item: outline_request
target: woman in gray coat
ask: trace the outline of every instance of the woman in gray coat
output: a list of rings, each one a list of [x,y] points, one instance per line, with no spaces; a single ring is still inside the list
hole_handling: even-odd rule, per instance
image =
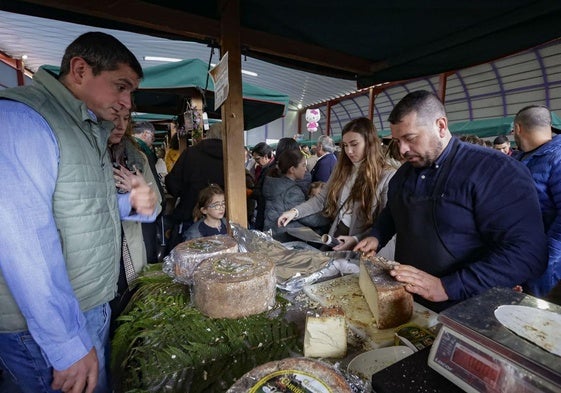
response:
[[[327,184],[318,195],[281,214],[277,221],[278,226],[286,226],[294,220],[301,221],[311,215],[320,212],[331,219],[332,224],[328,234],[339,240],[340,244],[332,248],[336,250],[351,250],[368,232],[382,208],[386,205],[388,184],[396,169],[389,166],[382,151],[382,145],[372,121],[366,118],[358,118],[346,124],[342,131],[342,138],[341,145],[344,151],[339,159]]]
[[[307,171],[305,155],[299,150],[286,150],[277,157],[277,166],[273,168],[264,181],[263,190],[263,195],[265,199],[265,211],[264,230],[272,230],[273,238],[282,242],[297,240],[286,233],[286,227],[278,227],[277,222],[278,218],[284,211],[300,204],[306,200],[306,196],[296,181],[303,179]],[[324,226],[330,221],[318,214],[312,215],[298,222],[289,223],[288,227],[297,227],[308,226],[314,228]]]

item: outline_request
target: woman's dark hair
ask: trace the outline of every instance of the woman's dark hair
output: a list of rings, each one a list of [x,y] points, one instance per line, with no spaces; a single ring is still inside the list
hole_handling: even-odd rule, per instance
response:
[[[261,157],[272,158],[273,156],[273,150],[269,145],[264,142],[260,142],[252,148],[251,152],[252,154],[256,154]]]
[[[70,73],[70,62],[72,58],[79,57],[85,60],[91,68],[94,76],[98,75],[103,71],[113,71],[118,69],[120,64],[128,65],[138,76],[139,78],[143,78],[143,71],[140,64],[132,52],[123,44],[113,36],[100,32],[87,32],[75,39],[66,49],[61,64],[59,77],[63,77]]]
[[[281,153],[276,159],[277,164],[279,172],[283,175],[286,175],[291,167],[297,167],[301,163],[305,156],[299,149],[295,150],[289,149]]]
[[[279,157],[284,151],[291,150],[299,150],[300,152],[300,147],[298,143],[294,138],[284,137],[279,140],[277,144],[276,151],[276,157]]]

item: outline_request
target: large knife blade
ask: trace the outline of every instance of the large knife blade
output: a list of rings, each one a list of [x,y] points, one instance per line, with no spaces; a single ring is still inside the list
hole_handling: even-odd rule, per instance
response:
[[[322,237],[310,228],[306,227],[295,227],[291,228],[286,228],[286,232],[290,235],[302,240],[316,243],[323,244]]]

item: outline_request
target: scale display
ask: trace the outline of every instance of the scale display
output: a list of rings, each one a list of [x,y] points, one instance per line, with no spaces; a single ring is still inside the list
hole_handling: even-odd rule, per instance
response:
[[[485,293],[458,304],[440,313],[439,320],[442,326],[429,354],[428,365],[452,382],[467,392],[512,393],[561,393],[561,357],[530,340],[515,333],[501,323],[494,313],[498,309],[526,310],[522,313],[517,312],[516,317],[520,319],[519,324],[551,337],[543,343],[552,343],[554,350],[558,344],[556,338],[557,332],[546,329],[549,320],[536,318],[536,315],[545,315],[558,317],[561,313],[561,307],[530,296],[516,292],[508,288],[494,288]]]
[[[556,393],[560,392],[559,388],[554,386],[524,369],[515,365],[484,347],[465,337],[462,337],[448,327],[443,326],[436,341],[433,345],[429,357],[429,365],[457,385],[468,392],[508,392],[543,393],[541,392]]]

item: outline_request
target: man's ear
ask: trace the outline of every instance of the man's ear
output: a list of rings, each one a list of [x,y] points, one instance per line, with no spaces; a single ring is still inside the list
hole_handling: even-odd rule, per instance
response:
[[[70,69],[69,76],[75,84],[81,85],[83,83],[87,73],[89,70],[91,73],[91,68],[87,62],[83,58],[79,57],[75,57],[70,60]]]
[[[443,116],[436,119],[436,125],[437,125],[440,137],[444,137],[446,134],[447,129],[448,131],[448,125],[447,118]]]

